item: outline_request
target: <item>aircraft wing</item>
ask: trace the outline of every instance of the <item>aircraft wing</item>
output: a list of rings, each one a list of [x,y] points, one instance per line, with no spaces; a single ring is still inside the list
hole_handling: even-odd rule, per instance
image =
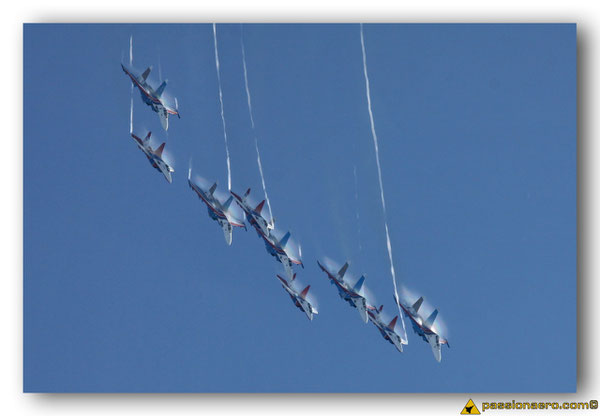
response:
[[[163,105],[158,108],[158,113],[160,121],[162,126],[165,131],[168,130],[168,114],[166,109]]]
[[[397,349],[399,352],[403,352],[402,341],[402,339],[398,335],[394,333],[394,334],[390,336],[390,340],[391,339],[393,344]]]
[[[305,313],[308,318],[308,319],[312,321],[313,319],[314,314],[318,314],[317,310],[311,306],[309,302],[301,298],[300,302],[302,309]]]
[[[246,228],[244,221],[240,219],[235,217],[231,212],[230,210],[225,210],[224,213],[230,223],[231,223],[235,226],[239,227]]]
[[[294,290],[293,292],[289,286],[289,284],[284,278],[279,275],[277,275],[277,277],[280,281],[283,287],[288,293],[289,294],[295,297],[298,295],[294,292]]]
[[[171,171],[167,165],[161,160],[159,161],[159,160],[155,159],[155,161],[158,161],[160,162],[158,163],[157,164],[160,170],[163,174],[166,180],[170,183],[172,183],[172,180]]]
[[[232,242],[232,228],[231,224],[227,221],[220,221],[220,224],[223,230],[226,242],[230,246]]]

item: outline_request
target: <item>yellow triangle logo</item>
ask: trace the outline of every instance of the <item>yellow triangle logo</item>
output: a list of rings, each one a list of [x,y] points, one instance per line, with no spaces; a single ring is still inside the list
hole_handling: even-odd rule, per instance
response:
[[[474,403],[470,398],[467,403],[463,409],[460,414],[463,415],[480,415],[480,413],[478,409]]]

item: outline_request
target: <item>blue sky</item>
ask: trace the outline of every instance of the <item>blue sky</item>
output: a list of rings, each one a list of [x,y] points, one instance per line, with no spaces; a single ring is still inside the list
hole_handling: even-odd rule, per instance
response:
[[[440,309],[452,348],[443,348],[443,361],[437,364],[428,346],[409,330],[409,344],[401,355],[337,295],[315,263],[318,258],[349,259],[353,274],[367,273],[367,286],[392,319],[394,310],[375,160],[365,94],[359,25],[244,25],[244,37],[253,110],[267,187],[279,230],[290,231],[302,247],[305,268],[297,275],[317,299],[320,314],[311,322],[293,306],[274,275],[283,272],[253,231],[235,230],[232,247],[226,246],[220,229],[185,182],[189,157],[194,157],[194,172],[226,189],[227,176],[211,25],[24,25],[24,391],[75,392],[522,392],[575,391],[576,379],[576,27],[572,25],[364,25],[372,99],[395,264],[399,281]],[[243,78],[239,25],[217,25],[222,83],[234,192],[251,187],[258,203],[262,196]],[[176,171],[171,186],[151,167],[129,136],[130,83],[118,64],[127,59],[129,35],[133,36],[134,67],[155,66],[151,78],[158,84],[158,67],[169,82],[167,91],[178,98],[182,119],[171,119],[168,134],[161,129],[157,116],[134,93],[134,132],[152,131],[157,140],[163,139]]]

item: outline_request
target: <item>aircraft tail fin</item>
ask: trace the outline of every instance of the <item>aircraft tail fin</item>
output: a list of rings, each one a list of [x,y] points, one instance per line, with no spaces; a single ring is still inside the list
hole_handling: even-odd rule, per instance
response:
[[[259,203],[255,209],[255,212],[260,215],[264,206],[265,202],[265,200],[263,200],[260,204]]]
[[[248,188],[244,194],[243,197],[244,201],[247,198],[251,191],[251,188]]]
[[[224,210],[228,210],[233,200],[233,196],[230,196],[225,202],[223,205]]]
[[[345,274],[349,266],[348,262],[346,262],[341,268],[338,273],[338,277],[341,279]]]
[[[209,191],[208,191],[210,195],[213,195],[217,187],[217,182],[215,182],[209,189]]]
[[[290,237],[290,232],[288,231],[280,241],[280,244],[281,248],[285,248],[286,245]]]
[[[378,310],[378,312],[381,312],[383,308],[384,305],[381,305]]]
[[[388,328],[393,331],[394,331],[395,326],[398,318],[398,316],[395,316],[393,320],[388,324]]]
[[[161,85],[160,85],[156,91],[156,95],[160,98],[165,89],[167,85],[168,80],[164,80]]]
[[[152,66],[150,66],[144,71],[140,77],[140,81],[143,82],[145,82],[149,75],[152,69]]]
[[[438,310],[436,308],[426,320],[424,324],[427,327],[431,327],[433,324],[438,314]]]
[[[295,280],[296,276],[296,273],[294,273],[291,280],[293,280],[291,281]]]
[[[158,148],[154,150],[154,154],[159,157],[162,157],[162,155],[164,148],[166,144],[167,143],[162,143]]]
[[[144,139],[143,140],[144,143],[147,143],[150,139],[152,133],[150,132],[148,132],[148,133]]]
[[[310,288],[310,285],[309,285],[301,292],[300,297],[303,299],[305,299],[308,292]]]
[[[358,281],[355,285],[353,289],[354,292],[359,293],[362,288],[363,284],[364,284],[365,276],[363,275]]]
[[[423,297],[420,297],[412,306],[415,311],[418,312],[419,309],[423,302]]]

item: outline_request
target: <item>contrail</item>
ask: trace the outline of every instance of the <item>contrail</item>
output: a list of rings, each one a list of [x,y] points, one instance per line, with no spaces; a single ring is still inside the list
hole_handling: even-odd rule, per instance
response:
[[[133,132],[133,83],[131,83],[130,98],[130,134],[134,133]],[[130,36],[129,59],[130,69],[132,66],[133,59],[132,40],[132,36]]]
[[[388,254],[390,265],[390,270],[392,275],[395,295],[396,299],[398,299],[397,285],[393,259],[392,248],[387,220],[387,214],[384,193],[380,161],[379,155],[378,140],[376,133],[371,103],[370,86],[368,74],[363,29],[363,25],[361,22],[360,27],[360,32],[364,74],[366,87],[366,93],[371,130],[375,149],[381,200],[382,206]],[[401,319],[402,318],[402,312],[399,305],[397,305]],[[402,320],[403,327],[406,335],[406,331],[403,319]]]
[[[220,71],[220,66],[218,52],[217,38],[216,27],[216,23],[213,23],[213,35],[214,39],[215,59],[217,73],[219,92],[220,105],[221,115],[223,127],[226,152],[227,161],[228,179],[228,190],[231,190],[231,169],[230,158],[226,128],[226,124],[224,116],[224,110],[222,88],[221,84]]]
[[[273,222],[273,217],[272,210],[266,187],[262,166],[260,152],[259,150],[257,136],[255,130],[255,125],[253,117],[251,98],[248,81],[245,48],[243,37],[243,25],[241,28],[241,46],[242,50],[243,66],[245,85],[246,92],[247,96],[247,100],[251,123],[252,128],[254,136],[255,147],[257,155],[257,161],[262,183],[263,192],[264,192],[271,220]]]

